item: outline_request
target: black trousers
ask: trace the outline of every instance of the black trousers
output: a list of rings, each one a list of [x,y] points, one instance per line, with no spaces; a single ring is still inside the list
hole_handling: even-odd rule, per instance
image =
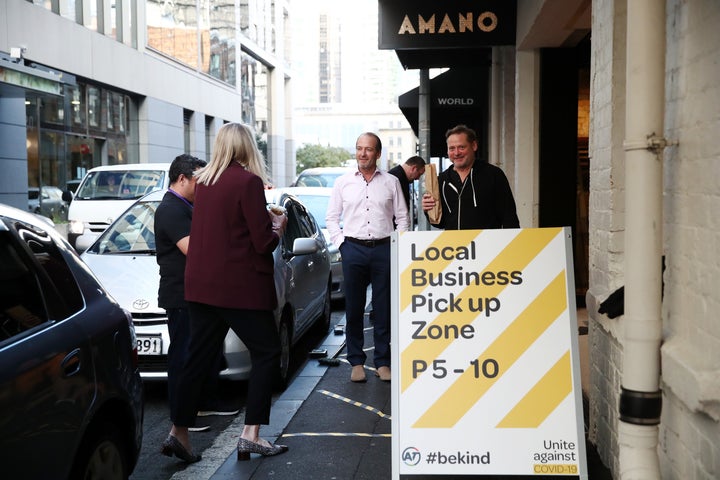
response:
[[[245,419],[245,425],[268,424],[274,383],[279,373],[280,346],[278,334],[272,311],[234,309],[218,307],[189,301],[190,325],[190,339],[186,361],[177,386],[178,400],[177,405],[171,407],[171,418],[175,426],[189,427],[194,425],[205,381],[212,371],[218,354],[222,349],[225,336],[230,328],[236,333],[249,350],[252,364],[252,368],[249,379]]]
[[[178,380],[184,367],[187,356],[190,337],[190,321],[188,308],[166,308],[168,319],[168,331],[170,339],[167,358],[167,375],[168,397],[171,413],[180,397],[177,390]],[[223,363],[223,353],[219,351],[205,385],[202,389],[202,395],[200,399],[199,410],[210,409],[215,401],[219,386],[219,372]]]

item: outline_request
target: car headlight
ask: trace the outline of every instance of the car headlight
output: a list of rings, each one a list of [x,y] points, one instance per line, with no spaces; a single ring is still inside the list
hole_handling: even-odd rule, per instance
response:
[[[75,234],[82,234],[84,231],[84,223],[81,221],[75,220],[71,220],[69,223],[69,232]]]
[[[341,254],[339,250],[335,250],[337,251],[331,251],[330,254],[330,262],[333,263],[340,263],[342,259]]]

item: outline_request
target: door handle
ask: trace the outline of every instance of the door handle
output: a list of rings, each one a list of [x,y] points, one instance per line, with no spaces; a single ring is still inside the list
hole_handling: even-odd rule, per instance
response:
[[[80,370],[81,363],[80,354],[80,349],[78,348],[69,353],[61,362],[61,368],[65,376],[69,377],[77,374]]]

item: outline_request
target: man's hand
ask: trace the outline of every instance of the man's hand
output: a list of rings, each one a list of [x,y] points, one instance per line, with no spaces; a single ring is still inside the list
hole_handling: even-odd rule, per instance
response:
[[[435,200],[429,193],[425,193],[422,198],[422,209],[425,213],[426,212],[434,208],[436,204]]]

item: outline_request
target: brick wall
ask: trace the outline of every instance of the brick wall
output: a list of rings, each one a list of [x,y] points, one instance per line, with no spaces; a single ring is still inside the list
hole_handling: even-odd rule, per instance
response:
[[[664,206],[663,247],[666,258],[666,270],[664,275],[662,371],[663,410],[659,434],[659,455],[663,479],[720,479],[720,320],[720,172],[720,54],[716,51],[720,41],[720,3],[715,0],[671,0],[666,3],[666,61],[665,138],[678,144],[664,149]],[[587,298],[590,327],[590,440],[595,444],[602,459],[618,479],[617,403],[622,380],[622,318],[612,320],[596,313],[598,304],[623,283],[624,219],[624,117],[626,0],[597,1],[593,1],[590,155],[591,159],[590,229],[590,287]]]
[[[664,241],[666,264],[663,310],[664,343],[662,350],[663,386],[664,393],[660,443],[663,478],[720,479],[720,357],[720,219],[720,83],[720,28],[720,3],[715,0],[674,0],[667,4],[667,32],[665,137],[679,144],[665,149],[664,168]]]
[[[590,262],[589,269],[589,288],[586,297],[589,318],[590,378],[589,403],[589,440],[594,443],[603,462],[614,472],[618,471],[617,407],[620,389],[622,354],[620,322],[597,314],[598,304],[623,283],[624,241],[624,153],[622,149],[625,121],[625,36],[626,10],[624,1],[619,0],[614,2],[593,2],[590,114],[591,120],[589,143],[590,164],[589,241]]]

